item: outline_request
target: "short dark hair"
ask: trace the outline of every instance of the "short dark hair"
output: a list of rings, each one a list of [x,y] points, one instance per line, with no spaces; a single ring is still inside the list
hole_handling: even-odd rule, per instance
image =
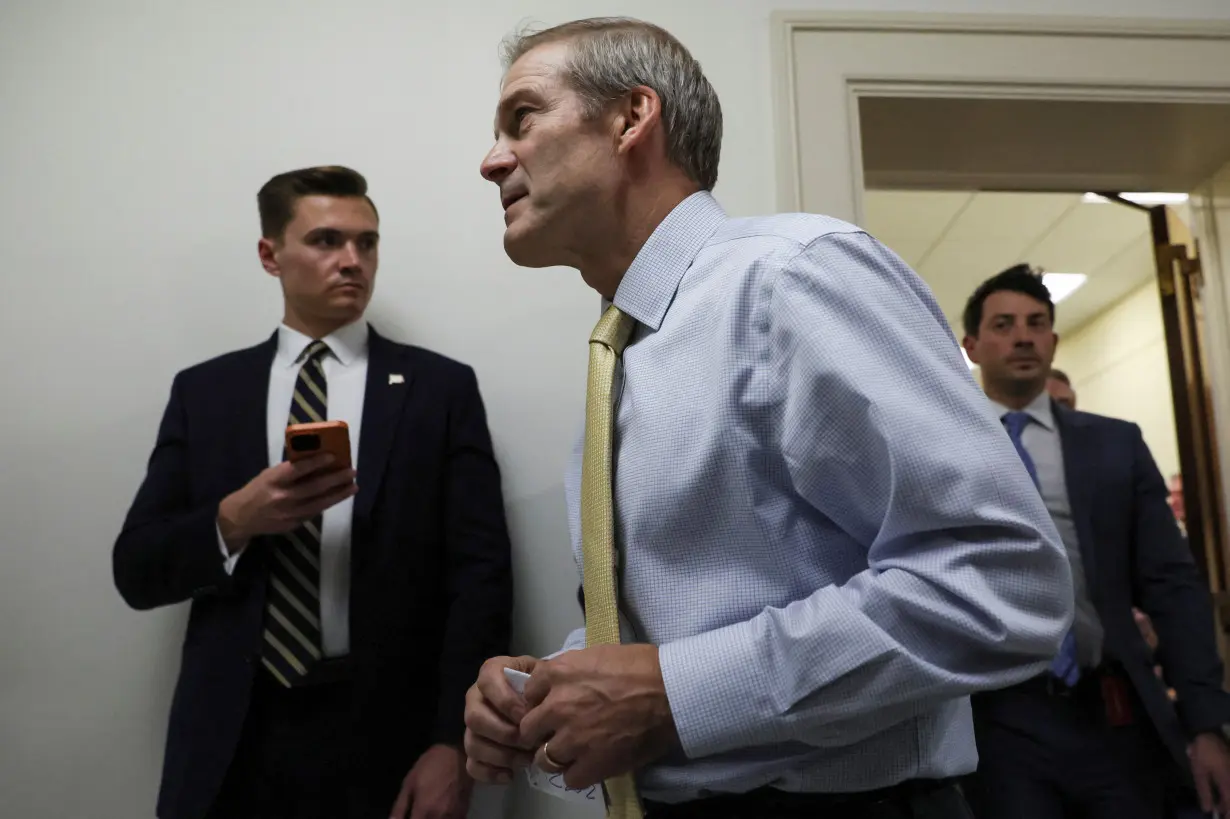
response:
[[[984,304],[987,298],[994,293],[1007,291],[1021,293],[1047,305],[1050,320],[1053,325],[1055,316],[1055,309],[1049,291],[1043,283],[1040,272],[1028,264],[1022,263],[1009,268],[982,283],[970,297],[966,304],[963,315],[963,324],[966,335],[976,337],[982,322]]]
[[[269,239],[281,238],[294,216],[296,202],[302,197],[316,195],[339,197],[363,197],[376,212],[375,205],[367,194],[367,181],[360,173],[344,166],[318,166],[284,172],[273,177],[261,187],[257,195],[258,210],[260,217],[262,236]]]
[[[1056,379],[1069,386],[1071,386],[1071,381],[1068,375],[1063,371],[1057,368],[1052,367],[1048,377]]]

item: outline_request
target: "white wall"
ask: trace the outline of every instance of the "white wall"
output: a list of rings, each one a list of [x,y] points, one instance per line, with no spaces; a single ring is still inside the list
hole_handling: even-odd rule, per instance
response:
[[[278,291],[256,266],[254,191],[270,174],[324,161],[352,164],[368,175],[383,216],[383,266],[373,318],[387,333],[464,359],[478,368],[501,461],[518,557],[517,644],[523,651],[548,652],[577,618],[559,477],[582,408],[586,334],[597,311],[596,300],[569,271],[518,271],[502,255],[497,197],[475,170],[488,145],[498,75],[495,46],[502,34],[527,17],[550,23],[600,12],[646,16],[677,32],[704,63],[728,112],[719,195],[734,214],[768,211],[775,200],[768,15],[777,8],[806,8],[1230,18],[1225,0],[882,0],[831,2],[677,0],[671,3],[540,0],[535,3],[276,0],[204,4],[7,0],[0,5],[0,368],[2,439],[0,447],[0,786],[6,816],[150,816],[184,610],[139,614],[126,610],[110,584],[110,546],[140,477],[173,372],[200,359],[266,337],[278,317]],[[540,818],[570,814],[519,795],[517,815]]]
[[[1140,425],[1144,439],[1164,476],[1169,476],[1179,470],[1178,452],[1163,323],[1157,285],[1151,281],[1136,290],[1072,334],[1061,339],[1055,363],[1071,377],[1077,396],[1079,409],[1131,421]]]

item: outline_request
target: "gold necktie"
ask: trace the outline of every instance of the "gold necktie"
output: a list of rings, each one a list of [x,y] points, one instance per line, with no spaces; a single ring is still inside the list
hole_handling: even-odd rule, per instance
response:
[[[616,363],[631,335],[635,321],[611,304],[591,333],[586,408],[586,419],[581,492],[581,514],[584,592],[587,646],[620,643],[616,569],[617,548],[615,541],[612,490],[613,385]],[[640,819],[643,815],[637,796],[634,777],[629,773],[606,780],[605,785],[608,801],[608,816],[612,819]]]

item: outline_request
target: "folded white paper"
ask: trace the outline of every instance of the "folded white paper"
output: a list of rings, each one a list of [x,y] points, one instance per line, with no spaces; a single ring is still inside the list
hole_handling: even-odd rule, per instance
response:
[[[605,816],[605,805],[601,785],[595,785],[580,789],[571,789],[565,785],[563,775],[545,772],[536,765],[532,765],[525,770],[527,779],[531,787],[569,802],[587,804],[593,807],[595,816]],[[531,675],[505,667],[504,673],[512,688],[519,694],[524,694],[525,685]],[[591,815],[588,810],[585,815]]]

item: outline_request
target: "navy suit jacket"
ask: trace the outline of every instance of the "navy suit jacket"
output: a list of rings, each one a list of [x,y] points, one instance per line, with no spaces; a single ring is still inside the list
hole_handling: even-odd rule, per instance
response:
[[[476,378],[471,368],[422,349],[393,343],[371,331],[351,544],[350,655],[354,670],[353,724],[356,779],[352,803],[393,805],[402,779],[425,748],[437,743],[462,744],[464,697],[486,658],[508,653],[512,601],[510,551],[499,476]],[[215,528],[218,503],[267,467],[266,401],[276,334],[265,343],[200,364],[176,375],[147,471],[113,550],[114,579],[121,596],[137,610],[192,600],[169,724],[158,809],[161,819],[201,819],[221,786],[239,739],[259,661],[269,549],[259,538],[251,544],[231,577],[226,574]],[[402,374],[404,383],[390,384],[390,374]]]
[[[1105,630],[1104,657],[1123,666],[1157,731],[1180,765],[1187,768],[1186,743],[1197,733],[1216,731],[1230,721],[1230,695],[1223,690],[1223,667],[1216,648],[1210,592],[1166,502],[1167,488],[1136,424],[1065,408],[1053,403],[1062,445],[1066,481],[1090,595]],[[1154,661],[1132,617],[1133,605],[1150,615],[1160,640],[1157,659],[1178,696],[1173,704],[1153,672]]]

